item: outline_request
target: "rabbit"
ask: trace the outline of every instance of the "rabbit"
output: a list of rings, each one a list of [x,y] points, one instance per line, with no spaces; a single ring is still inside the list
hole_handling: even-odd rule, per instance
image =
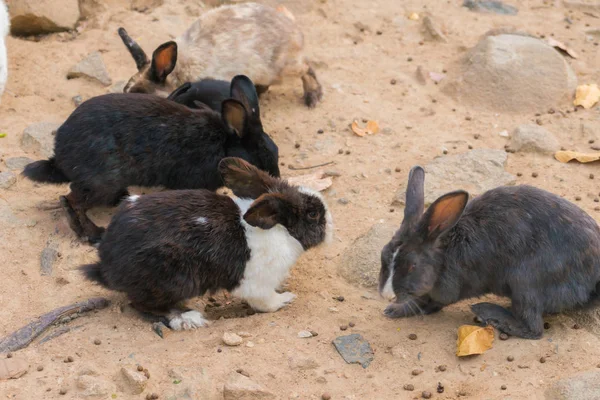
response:
[[[424,170],[417,165],[410,171],[406,195],[406,206],[401,227],[382,251],[379,290],[385,297],[397,299],[384,310],[387,316],[394,318],[433,313],[460,300],[481,296],[488,293],[508,297],[513,301],[510,310],[488,302],[471,305],[471,309],[480,320],[507,334],[528,339],[540,339],[543,332],[543,314],[554,313],[591,304],[600,293],[600,230],[594,219],[578,207],[554,194],[528,185],[498,187],[488,191],[468,203],[468,193],[461,190],[445,194],[432,203],[424,214]]]
[[[10,23],[7,8],[3,0],[0,0],[0,100],[4,91],[8,76],[8,62],[6,44],[6,38],[9,33],[10,27]]]
[[[119,28],[118,33],[136,63],[138,71],[125,86],[124,91],[155,94],[164,97],[178,86],[186,82],[193,82],[203,78],[209,78],[228,81],[235,75],[242,74],[247,75],[256,84],[258,93],[266,92],[269,86],[277,83],[287,76],[301,77],[303,83],[305,104],[312,109],[322,98],[322,88],[312,68],[308,63],[303,53],[304,41],[303,34],[289,13],[278,11],[271,7],[255,3],[221,6],[204,13],[190,28],[174,41],[165,42],[155,50],[150,61],[142,49],[128,34],[124,28]]]
[[[100,262],[79,267],[87,278],[109,289],[125,292],[136,310],[167,318],[171,330],[182,330],[206,326],[207,322],[199,311],[189,309],[181,303],[188,299],[224,289],[245,300],[257,312],[274,312],[292,302],[296,296],[289,292],[277,294],[276,290],[288,275],[290,269],[304,251],[331,240],[333,224],[331,215],[321,194],[305,188],[292,186],[284,180],[271,176],[239,158],[227,157],[220,161],[219,170],[226,185],[236,197],[225,196],[204,189],[159,192],[141,196],[131,196],[122,203],[114,216],[98,249]]]
[[[105,229],[95,225],[86,215],[87,210],[99,206],[116,206],[128,193],[128,186],[163,186],[169,189],[204,189],[215,190],[222,186],[222,179],[217,169],[219,161],[227,156],[241,157],[276,177],[280,175],[278,164],[278,148],[262,127],[256,91],[250,79],[244,76],[236,76],[231,82],[232,99],[223,101],[221,114],[207,108],[194,110],[160,97],[141,94],[111,94],[95,97],[81,104],[58,130],[55,139],[55,155],[47,160],[33,162],[24,169],[23,174],[33,181],[57,184],[71,182],[71,192],[60,200],[66,210],[70,226],[78,236],[92,244],[98,244]]]

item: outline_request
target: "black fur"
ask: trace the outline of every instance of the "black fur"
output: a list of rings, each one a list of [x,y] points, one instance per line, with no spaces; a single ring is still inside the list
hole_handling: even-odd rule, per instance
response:
[[[77,108],[56,132],[55,157],[45,162],[36,162],[26,168],[25,174],[38,181],[55,183],[71,181],[71,192],[65,199],[71,219],[71,227],[92,242],[100,241],[102,229],[95,226],[84,214],[92,207],[114,205],[126,194],[128,186],[163,186],[170,189],[190,189],[201,188],[215,190],[224,184],[217,169],[219,161],[228,156],[240,157],[275,176],[279,176],[277,146],[263,130],[259,115],[254,111],[258,109],[257,95],[249,78],[235,78],[231,83],[236,89],[235,98],[223,102],[223,115],[211,110],[193,110],[168,100],[144,94],[109,94],[90,99]]]
[[[394,274],[392,281],[397,300],[386,309],[386,314],[392,317],[404,317],[420,313],[431,313],[457,301],[490,293],[511,298],[512,304],[510,310],[488,303],[476,304],[471,308],[480,319],[506,333],[525,338],[541,338],[543,331],[543,314],[581,307],[594,299],[600,286],[600,229],[594,220],[577,206],[551,193],[530,186],[496,187],[471,201],[464,210],[459,206],[453,214],[448,216],[449,226],[439,231],[432,230],[431,215],[439,204],[433,203],[424,215],[412,214],[404,217],[408,223],[418,220],[412,229],[407,229],[404,222],[400,230],[382,251],[381,289],[393,267]],[[407,208],[419,209],[419,204],[412,203],[413,199],[407,196]],[[463,192],[455,192],[444,196],[453,196],[459,200]],[[423,184],[422,180],[409,183],[409,187]],[[451,218],[459,218],[455,226]]]
[[[53,156],[47,160],[42,160],[31,163],[26,166],[23,171],[22,174],[33,181],[57,184],[70,182],[70,180],[56,165],[55,158]]]

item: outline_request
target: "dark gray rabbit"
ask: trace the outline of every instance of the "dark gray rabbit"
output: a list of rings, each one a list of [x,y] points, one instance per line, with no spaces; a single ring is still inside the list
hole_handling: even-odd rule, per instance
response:
[[[223,180],[218,171],[218,164],[225,156],[239,157],[274,176],[279,177],[278,148],[262,128],[256,90],[251,80],[244,76],[236,76],[231,83],[231,98],[222,102],[222,112],[218,113],[206,107],[195,110],[160,97],[144,94],[112,94],[95,97],[85,102],[76,109],[57,131],[55,142],[55,155],[47,160],[33,162],[26,167],[23,174],[34,181],[58,184],[71,182],[71,192],[60,199],[68,215],[71,228],[81,237],[85,237],[92,244],[101,240],[104,229],[97,226],[87,217],[86,212],[93,207],[117,205],[128,194],[128,186],[161,186],[171,189],[203,189],[215,190],[223,185]]]
[[[190,108],[200,108],[207,106],[212,109],[220,112],[222,102],[231,97],[230,88],[230,83],[226,81],[207,78],[192,83],[188,82],[175,89],[166,99],[185,105]],[[266,90],[259,86],[255,86],[259,98]]]
[[[490,293],[511,298],[512,304],[509,310],[492,303],[476,303],[470,308],[482,321],[508,334],[529,339],[539,339],[543,332],[543,313],[555,313],[583,306],[596,299],[600,293],[600,230],[594,219],[573,204],[549,192],[526,185],[495,188],[468,202],[468,193],[464,191],[451,192],[438,198],[424,213],[424,170],[417,166],[411,170],[407,187],[404,219],[400,228],[382,251],[379,284],[380,293],[396,300],[386,308],[385,315],[394,318],[433,313],[460,300],[479,296]]]

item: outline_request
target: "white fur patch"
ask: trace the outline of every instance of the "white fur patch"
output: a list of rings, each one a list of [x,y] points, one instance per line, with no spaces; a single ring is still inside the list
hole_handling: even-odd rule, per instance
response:
[[[285,227],[279,224],[268,230],[264,230],[250,225],[244,221],[243,216],[254,200],[234,198],[235,203],[240,207],[240,219],[245,231],[246,240],[251,252],[251,257],[246,264],[244,274],[239,286],[231,294],[246,300],[256,311],[273,312],[293,301],[295,295],[289,292],[281,294],[274,292],[287,277],[291,268],[303,252],[302,244],[291,236]]]
[[[3,94],[8,75],[8,63],[6,46],[5,42],[10,28],[10,23],[8,14],[6,6],[3,0],[0,0],[0,97]]]
[[[169,320],[169,324],[172,329],[177,331],[182,330],[188,330],[208,326],[208,322],[199,311],[191,310],[177,315]]]
[[[134,203],[138,200],[140,196],[138,195],[131,195],[128,197],[128,201],[132,203]]]
[[[388,300],[392,300],[396,296],[393,287],[393,282],[392,284],[394,273],[394,266],[396,257],[400,249],[396,249],[396,250],[393,254],[392,259],[389,265],[390,274],[382,290],[381,295]]]
[[[202,224],[203,224],[203,225],[208,223],[208,218],[204,217],[198,217],[196,220],[197,223]]]

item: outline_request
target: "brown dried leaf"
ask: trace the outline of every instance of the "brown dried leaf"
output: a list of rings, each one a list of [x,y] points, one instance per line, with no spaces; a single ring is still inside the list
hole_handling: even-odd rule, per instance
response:
[[[547,43],[551,46],[560,50],[568,55],[573,58],[576,59],[578,58],[578,54],[573,50],[569,48],[563,43],[550,37],[547,39]]]
[[[574,103],[575,106],[581,105],[586,109],[593,107],[600,99],[600,90],[596,84],[592,84],[588,85],[581,85],[577,87],[576,92]]]
[[[483,353],[491,348],[494,338],[494,328],[491,326],[483,327],[468,325],[464,325],[458,328],[457,353],[455,354],[459,357]]]
[[[596,161],[600,160],[600,153],[584,153],[572,151],[557,151],[555,154],[555,158],[559,161],[563,163],[567,163],[572,160],[576,160],[582,163],[587,163]]]
[[[375,134],[379,132],[379,126],[377,122],[376,121],[368,120],[367,124],[365,129],[359,127],[357,120],[353,122],[351,127],[353,132],[357,135],[363,137],[367,135],[370,135]]]
[[[333,182],[331,176],[327,176],[324,171],[321,171],[310,174],[300,175],[298,176],[287,178],[287,181],[291,184],[295,186],[303,186],[313,190],[319,191],[323,191],[331,186]]]

